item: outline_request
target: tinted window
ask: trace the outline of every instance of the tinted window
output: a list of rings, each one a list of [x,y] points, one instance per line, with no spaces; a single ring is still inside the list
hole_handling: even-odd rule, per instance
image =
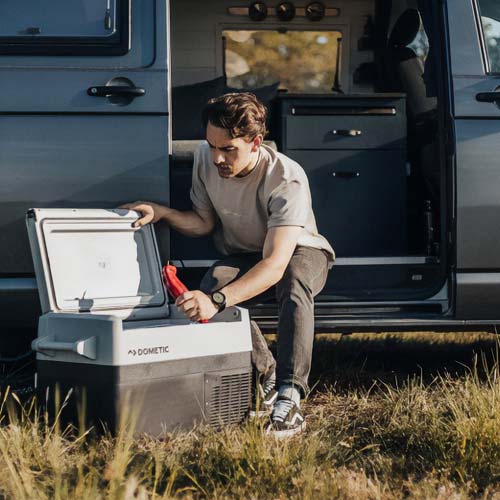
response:
[[[487,49],[491,72],[500,73],[500,2],[497,0],[478,0],[485,41]]]
[[[102,49],[124,45],[128,40],[128,33],[123,32],[128,25],[128,0],[0,0],[0,52],[5,53],[37,53],[56,54],[62,52],[68,54],[72,53],[71,48],[77,49],[72,52],[78,55],[79,49],[92,47],[96,55]]]
[[[342,35],[340,31],[308,31],[288,30],[283,33],[272,30],[243,31],[225,30],[223,34],[225,41],[225,69],[229,85],[236,88],[249,87],[257,87],[280,81],[280,88],[287,89],[292,92],[330,92],[334,84],[337,62],[337,48]]]

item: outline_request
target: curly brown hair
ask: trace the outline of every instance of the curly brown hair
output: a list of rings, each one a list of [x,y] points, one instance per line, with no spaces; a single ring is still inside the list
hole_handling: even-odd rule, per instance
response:
[[[239,93],[227,93],[223,95],[209,100],[202,111],[202,119],[205,129],[208,122],[217,127],[227,129],[232,138],[245,137],[252,139],[261,133],[264,138],[268,132],[266,124],[267,109],[257,98],[253,93],[247,92]]]

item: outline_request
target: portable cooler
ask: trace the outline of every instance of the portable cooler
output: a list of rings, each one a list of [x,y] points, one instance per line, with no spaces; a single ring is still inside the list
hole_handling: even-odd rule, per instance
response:
[[[166,430],[190,427],[199,421],[219,426],[241,421],[249,409],[252,378],[250,361],[251,339],[248,310],[231,306],[205,324],[192,323],[174,306],[169,306],[167,293],[162,281],[160,259],[152,225],[138,229],[131,227],[138,214],[128,210],[80,209],[30,209],[27,215],[27,224],[42,310],[37,337],[31,345],[37,353],[38,395],[43,400],[58,388],[62,400],[72,387],[71,402],[84,405],[87,422],[103,422],[114,432],[123,416],[135,421],[135,431],[157,435]]]

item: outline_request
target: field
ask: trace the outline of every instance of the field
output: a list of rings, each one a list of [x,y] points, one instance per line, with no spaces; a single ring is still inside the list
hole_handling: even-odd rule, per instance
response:
[[[2,397],[0,439],[0,497],[21,499],[80,498],[138,499],[183,497],[202,498],[398,499],[402,498],[449,499],[482,498],[500,499],[500,378],[497,337],[490,333],[449,333],[321,335],[316,340],[312,378],[314,390],[304,405],[309,429],[304,434],[288,441],[277,442],[263,433],[263,422],[254,421],[219,432],[199,428],[187,433],[168,434],[161,439],[141,438],[134,441],[126,428],[117,438],[95,436],[91,430],[61,428],[46,422],[30,400],[6,389]]]

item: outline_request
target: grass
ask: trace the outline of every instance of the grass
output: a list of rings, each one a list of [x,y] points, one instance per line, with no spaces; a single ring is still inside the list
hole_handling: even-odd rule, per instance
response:
[[[4,390],[0,411],[0,494],[3,498],[32,499],[101,498],[105,499],[202,498],[398,499],[402,498],[447,499],[483,498],[500,499],[500,374],[496,336],[484,333],[418,333],[414,334],[368,334],[319,336],[316,340],[312,378],[314,389],[304,406],[309,428],[304,434],[284,442],[277,442],[265,435],[262,422],[248,422],[216,432],[203,426],[189,432],[168,434],[159,439],[144,437],[133,439],[129,428],[124,427],[117,437],[99,436],[83,429],[63,428],[56,422],[51,424],[30,399],[23,401],[13,392]]]

